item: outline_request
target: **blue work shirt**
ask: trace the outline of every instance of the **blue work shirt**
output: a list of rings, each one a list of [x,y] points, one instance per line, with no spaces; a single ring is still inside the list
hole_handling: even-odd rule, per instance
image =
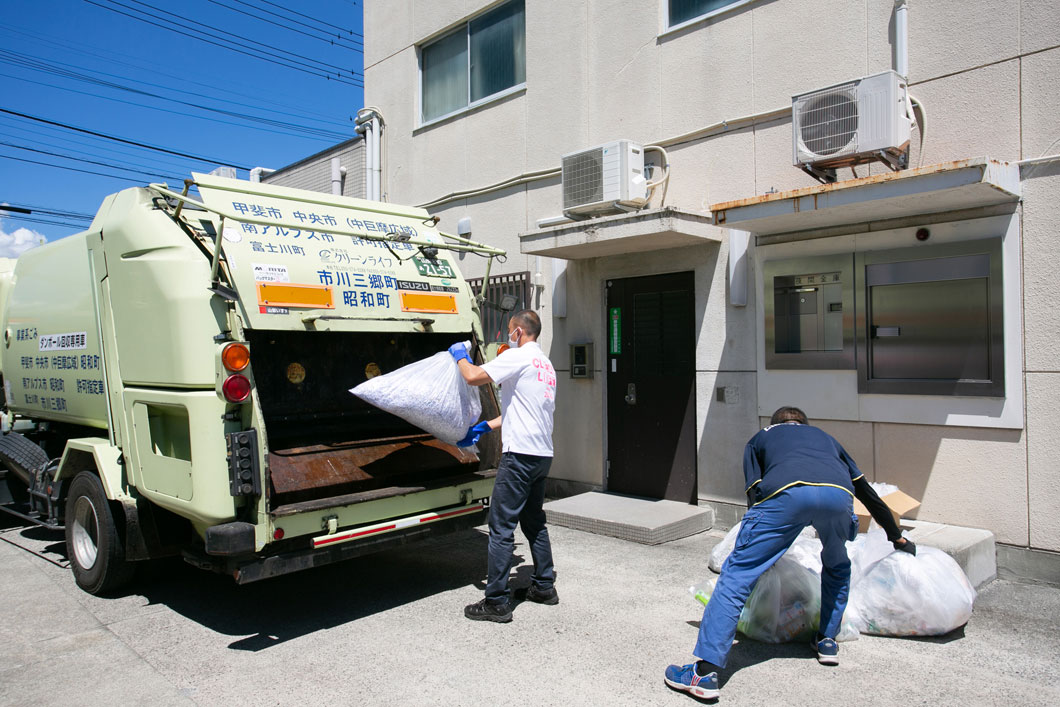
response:
[[[818,428],[793,422],[768,426],[756,434],[746,444],[744,456],[744,470],[749,508],[794,485],[836,486],[854,495],[853,482],[863,476],[853,459],[835,439]]]

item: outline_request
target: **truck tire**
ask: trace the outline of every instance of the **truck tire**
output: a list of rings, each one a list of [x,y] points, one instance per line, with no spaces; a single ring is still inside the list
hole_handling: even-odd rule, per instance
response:
[[[117,589],[131,580],[135,566],[126,560],[121,535],[116,525],[113,512],[99,478],[91,471],[82,471],[73,480],[68,491],[65,510],[65,532],[68,557],[77,585],[90,594],[97,595]]]

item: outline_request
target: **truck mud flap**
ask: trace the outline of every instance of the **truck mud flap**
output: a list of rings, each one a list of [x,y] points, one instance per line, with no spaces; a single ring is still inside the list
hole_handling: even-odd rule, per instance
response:
[[[423,521],[408,519],[372,525],[385,526],[403,523],[405,527],[397,527],[384,531],[367,527],[321,537],[336,539],[328,543],[314,543],[315,547],[282,553],[245,562],[229,561],[227,568],[238,584],[244,584],[345,560],[405,545],[412,541],[417,541],[475,527],[486,521],[487,508],[485,503],[477,502],[468,506],[440,510],[423,516],[437,516],[432,520]],[[339,538],[358,531],[371,531],[361,536]]]

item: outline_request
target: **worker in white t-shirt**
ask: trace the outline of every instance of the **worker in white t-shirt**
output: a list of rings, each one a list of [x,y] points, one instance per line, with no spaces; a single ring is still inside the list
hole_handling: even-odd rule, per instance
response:
[[[534,574],[526,595],[527,600],[551,606],[559,602],[554,585],[555,573],[543,504],[546,478],[553,458],[552,436],[556,389],[556,371],[537,342],[541,329],[540,317],[532,310],[523,310],[512,315],[508,325],[508,341],[510,348],[482,366],[474,365],[464,344],[455,344],[449,349],[466,381],[475,387],[495,382],[501,386],[502,416],[480,422],[468,429],[468,435],[457,444],[467,447],[492,430],[502,427],[502,452],[489,511],[488,573],[485,598],[464,608],[468,619],[501,622],[512,621],[512,611],[508,586],[508,577],[513,558],[515,526],[520,526],[529,543],[534,565]]]

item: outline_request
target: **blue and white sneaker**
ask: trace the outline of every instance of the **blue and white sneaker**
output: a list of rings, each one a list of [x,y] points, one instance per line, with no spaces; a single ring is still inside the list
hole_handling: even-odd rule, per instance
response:
[[[810,643],[815,649],[819,663],[826,665],[838,665],[838,644],[834,639],[820,636],[820,634],[816,634]]]
[[[666,669],[664,677],[665,683],[670,687],[674,689],[687,692],[696,697],[706,699],[717,698],[720,694],[718,677],[717,672],[712,672],[705,676],[701,677],[695,672],[695,663],[682,666],[671,665]]]

